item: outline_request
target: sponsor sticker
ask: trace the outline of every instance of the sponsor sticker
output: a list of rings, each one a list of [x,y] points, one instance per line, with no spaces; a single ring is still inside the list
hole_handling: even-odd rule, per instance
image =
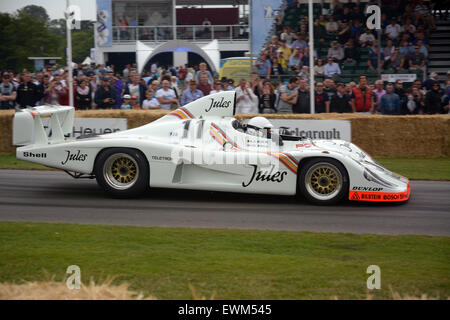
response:
[[[409,199],[410,193],[410,186],[408,183],[407,191],[398,193],[373,192],[363,191],[351,190],[349,193],[349,200],[358,201],[367,201],[384,202],[388,202],[405,201]],[[382,188],[372,188],[372,190],[377,189],[384,189]]]

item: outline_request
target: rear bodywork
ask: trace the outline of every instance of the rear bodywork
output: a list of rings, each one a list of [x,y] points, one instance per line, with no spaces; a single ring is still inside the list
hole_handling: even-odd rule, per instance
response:
[[[74,111],[72,107],[58,106],[44,106],[27,109],[17,112],[14,119],[14,144],[19,146],[17,150],[17,158],[74,173],[92,175],[98,154],[108,148],[128,148],[140,150],[145,156],[150,168],[149,186],[156,187],[235,192],[292,195],[297,193],[297,176],[306,160],[319,157],[335,159],[343,164],[349,176],[349,199],[359,201],[393,202],[408,200],[410,192],[409,180],[389,171],[378,164],[368,155],[354,144],[341,140],[311,140],[292,137],[286,140],[275,137],[258,137],[249,135],[239,126],[239,122],[233,118],[235,110],[235,92],[222,92],[214,95],[207,96],[176,110],[153,122],[138,128],[99,136],[77,139],[64,137],[73,129]],[[42,119],[49,116],[50,129],[45,130]]]

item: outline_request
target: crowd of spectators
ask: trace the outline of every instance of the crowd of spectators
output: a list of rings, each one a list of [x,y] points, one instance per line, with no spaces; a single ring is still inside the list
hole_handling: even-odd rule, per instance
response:
[[[274,82],[261,76],[256,72],[251,72],[250,81],[242,79],[236,85],[233,79],[218,79],[217,75],[210,71],[205,63],[192,67],[182,66],[178,67],[168,66],[167,68],[154,63],[150,69],[139,76],[134,66],[127,65],[122,71],[118,72],[111,66],[100,65],[95,67],[83,66],[74,70],[74,107],[79,110],[98,109],[163,109],[170,110],[189,103],[207,95],[223,91],[235,90],[237,94],[237,113],[310,113],[310,84],[307,75],[293,75],[285,82]],[[381,79],[372,84],[362,75],[357,82],[343,83],[334,81],[331,77],[315,83],[315,113],[330,112],[346,113],[350,112],[392,114],[423,114],[450,113],[450,70],[447,79],[444,83],[439,81],[437,74],[431,73],[429,78],[425,81],[416,80],[409,89],[404,88],[401,80],[386,84]],[[0,87],[0,109],[23,108],[42,104],[69,105],[68,84],[68,71],[52,67],[33,74],[25,70],[20,75],[10,71],[3,72]]]
[[[237,113],[310,113],[310,67],[314,67],[315,81],[315,112],[350,112],[396,114],[449,113],[450,81],[439,82],[436,74],[431,73],[429,79],[419,78],[406,89],[400,79],[394,83],[386,83],[377,78],[378,54],[381,58],[380,67],[387,73],[418,71],[425,76],[429,48],[428,37],[435,24],[429,8],[422,0],[406,1],[394,1],[382,0],[381,38],[366,27],[365,9],[350,0],[344,4],[334,0],[328,15],[318,15],[314,22],[315,50],[311,52],[309,46],[308,15],[295,15],[302,10],[302,5],[296,0],[286,0],[286,14],[290,13],[290,18],[277,16],[275,32],[254,66],[256,71],[251,74],[250,81],[243,79],[235,84],[233,79],[220,78],[209,70],[206,62],[193,66],[163,66],[156,62],[141,74],[137,73],[136,65],[126,65],[122,71],[113,66],[97,65],[82,65],[74,69],[74,104],[77,109],[160,109],[170,110],[215,92],[235,90],[237,94]],[[19,74],[9,71],[2,72],[2,82],[0,86],[0,109],[9,109],[46,104],[69,105],[67,69],[48,67],[34,75],[25,70]],[[349,82],[341,78],[342,74],[361,66],[365,68],[362,72],[353,72],[354,78]],[[314,57],[314,66],[310,66],[310,54]],[[368,52],[367,59],[363,61],[363,52]],[[378,4],[372,0],[365,5]],[[380,52],[378,46],[379,42],[383,44]]]
[[[365,6],[378,5],[378,1],[372,0],[362,6],[350,0],[345,3],[334,0],[332,4],[328,9],[315,15],[314,28],[314,37],[315,49],[313,53],[309,52],[308,15],[302,9],[307,5],[296,0],[287,0],[284,18],[278,15],[276,25],[275,34],[263,49],[256,65],[260,78],[273,79],[289,78],[294,71],[296,75],[303,73],[308,76],[310,64],[309,54],[314,54],[314,72],[316,76],[330,78],[336,81],[343,80],[339,77],[346,71],[352,71],[354,66],[361,65],[360,72],[378,74],[378,55],[380,54],[380,67],[382,72],[401,73],[416,72],[420,76],[425,76],[427,72],[426,68],[429,50],[429,32],[435,28],[434,19],[429,6],[421,0],[408,1],[404,0],[395,1],[381,0],[381,39],[377,33],[366,27]],[[381,51],[377,48],[381,43]]]

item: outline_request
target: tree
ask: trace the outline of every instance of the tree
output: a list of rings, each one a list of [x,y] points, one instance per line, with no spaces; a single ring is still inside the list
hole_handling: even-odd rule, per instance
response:
[[[94,32],[92,28],[90,30],[73,32],[72,37],[72,52],[73,62],[77,63],[81,63],[87,56],[90,56],[90,49],[94,47]]]
[[[49,31],[46,21],[20,11],[17,15],[1,14],[0,19],[1,35],[2,39],[0,40],[3,45],[0,48],[0,69],[12,69],[16,71],[20,71],[24,68],[33,70],[33,62],[27,59],[31,56],[57,56],[64,57],[64,42],[62,37],[56,35]]]
[[[34,16],[35,17],[38,19],[43,20],[46,22],[50,21],[49,20],[49,17],[47,13],[46,9],[40,6],[34,5],[30,5],[23,7],[24,8],[18,10],[19,15],[21,13]]]

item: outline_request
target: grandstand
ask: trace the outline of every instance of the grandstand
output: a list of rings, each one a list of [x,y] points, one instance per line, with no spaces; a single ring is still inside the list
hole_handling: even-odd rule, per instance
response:
[[[381,37],[379,41],[377,31],[373,32],[375,40],[363,45],[357,43],[365,29],[367,17],[364,13],[368,4],[378,4],[378,1],[360,1],[356,3],[351,1],[332,1],[325,1],[313,4],[315,57],[327,61],[329,50],[333,42],[337,41],[340,47],[344,50],[349,39],[353,39],[356,44],[358,55],[356,61],[347,61],[347,53],[344,58],[338,62],[342,73],[336,78],[341,82],[347,83],[358,80],[359,76],[365,75],[370,82],[374,82],[382,76],[391,74],[414,75],[420,80],[425,80],[429,71],[437,71],[442,78],[447,73],[449,60],[448,45],[443,44],[450,39],[450,25],[445,22],[437,22],[437,29],[433,28],[435,22],[430,9],[428,17],[423,11],[428,9],[421,9],[422,0],[404,1],[381,1],[382,24]],[[288,0],[283,3],[281,19],[268,35],[266,45],[260,54],[270,54],[272,36],[277,36],[279,40],[291,34],[302,34],[308,37],[308,5],[306,1]],[[375,50],[380,40],[382,55],[389,39],[385,29],[390,25],[392,17],[401,29],[409,21],[406,32],[402,29],[398,36],[392,39],[393,47],[400,47],[406,39],[408,54],[401,54],[404,59],[403,67],[398,70],[392,67],[389,57],[382,66],[380,72],[376,68],[370,68],[370,58],[373,62],[377,62]],[[421,53],[425,53],[425,65],[421,68],[410,67],[410,59],[413,54],[419,38],[423,40],[423,48],[419,44]],[[285,80],[290,77],[299,74],[297,70],[287,70],[277,79],[271,79],[275,82],[280,79]],[[339,27],[337,32],[328,32],[326,26],[329,21],[332,16]],[[324,80],[325,76],[316,73],[316,81]],[[341,34],[341,32],[347,25],[349,30]],[[354,22],[360,20],[360,25]]]

